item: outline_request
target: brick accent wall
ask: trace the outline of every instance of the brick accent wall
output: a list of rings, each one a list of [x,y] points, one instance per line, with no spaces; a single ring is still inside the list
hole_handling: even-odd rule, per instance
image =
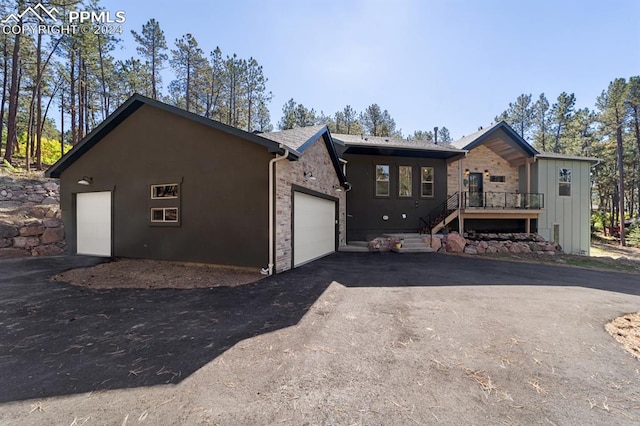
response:
[[[338,238],[340,246],[346,245],[346,195],[346,191],[337,192],[333,187],[340,184],[322,136],[306,149],[298,161],[283,160],[276,163],[276,195],[275,199],[276,219],[275,272],[281,272],[291,268],[292,250],[291,228],[292,224],[292,185],[297,185],[339,199],[339,234]],[[316,180],[304,180],[304,171],[311,171]]]
[[[481,145],[471,150],[466,157],[461,160],[461,167],[463,172],[468,169],[472,172],[477,172],[484,173],[484,170],[489,170],[489,174],[495,176],[505,176],[505,182],[490,182],[488,177],[483,177],[483,192],[514,192],[519,189],[519,176],[517,167],[512,167],[507,161],[485,146]],[[448,165],[447,175],[448,183],[448,194],[452,194],[458,191],[458,161],[454,161]],[[463,186],[463,191],[467,190],[467,186]]]

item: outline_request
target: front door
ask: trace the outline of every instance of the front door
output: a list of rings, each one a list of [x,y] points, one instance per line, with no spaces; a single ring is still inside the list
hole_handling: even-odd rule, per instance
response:
[[[469,173],[469,194],[468,207],[483,207],[483,173]]]

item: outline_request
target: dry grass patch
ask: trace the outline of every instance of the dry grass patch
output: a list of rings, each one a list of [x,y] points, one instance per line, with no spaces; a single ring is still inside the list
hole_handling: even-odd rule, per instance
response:
[[[52,281],[69,283],[75,285],[96,289],[119,288],[155,289],[162,288],[187,289],[196,288],[207,288],[225,286],[238,286],[255,282],[264,277],[255,269],[210,265],[194,264],[166,261],[135,259],[119,259],[112,262],[102,264],[87,268],[78,268],[61,273],[52,277]]]
[[[622,344],[623,348],[639,359],[640,359],[640,312],[621,316],[606,324],[605,328],[618,342]]]

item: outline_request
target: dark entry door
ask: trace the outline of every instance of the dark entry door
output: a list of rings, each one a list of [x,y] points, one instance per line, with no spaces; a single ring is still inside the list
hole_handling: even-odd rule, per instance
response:
[[[483,207],[483,173],[469,173],[469,207]]]

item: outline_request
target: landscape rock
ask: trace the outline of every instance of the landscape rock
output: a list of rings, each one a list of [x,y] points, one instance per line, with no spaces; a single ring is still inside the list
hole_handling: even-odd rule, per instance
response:
[[[28,251],[15,248],[1,248],[0,251],[0,259],[7,259],[11,258],[28,257],[32,254]]]
[[[456,233],[451,233],[447,235],[447,243],[446,248],[447,252],[458,253],[463,253],[466,243],[466,241],[463,237]]]
[[[43,226],[27,226],[20,228],[19,232],[20,236],[38,236],[42,235],[45,231],[45,227]]]
[[[0,223],[0,238],[9,238],[14,237],[19,235],[19,231],[18,228],[7,224],[4,224]]]
[[[473,255],[478,254],[477,248],[476,247],[471,245],[467,245],[464,249],[464,253]]]
[[[433,237],[431,240],[431,244],[430,245],[433,250],[436,251],[440,250],[442,247],[442,241],[441,239],[437,237]]]
[[[64,237],[64,230],[61,226],[56,228],[46,228],[40,239],[43,244],[50,244],[58,242],[63,241]]]
[[[43,245],[35,247],[32,251],[32,255],[37,256],[48,256],[61,255],[65,253],[64,249],[59,247],[54,244],[47,245]]]
[[[15,237],[13,240],[13,247],[21,249],[31,249],[39,245],[40,245],[40,239],[37,237]]]
[[[46,205],[58,204],[59,203],[57,199],[53,197],[49,196],[48,196],[41,201],[41,204]]]
[[[43,221],[43,225],[47,228],[56,228],[60,226],[61,224],[62,223],[58,220],[52,219],[46,219]]]
[[[2,248],[11,247],[13,243],[13,240],[9,238],[0,238],[0,248]]]

